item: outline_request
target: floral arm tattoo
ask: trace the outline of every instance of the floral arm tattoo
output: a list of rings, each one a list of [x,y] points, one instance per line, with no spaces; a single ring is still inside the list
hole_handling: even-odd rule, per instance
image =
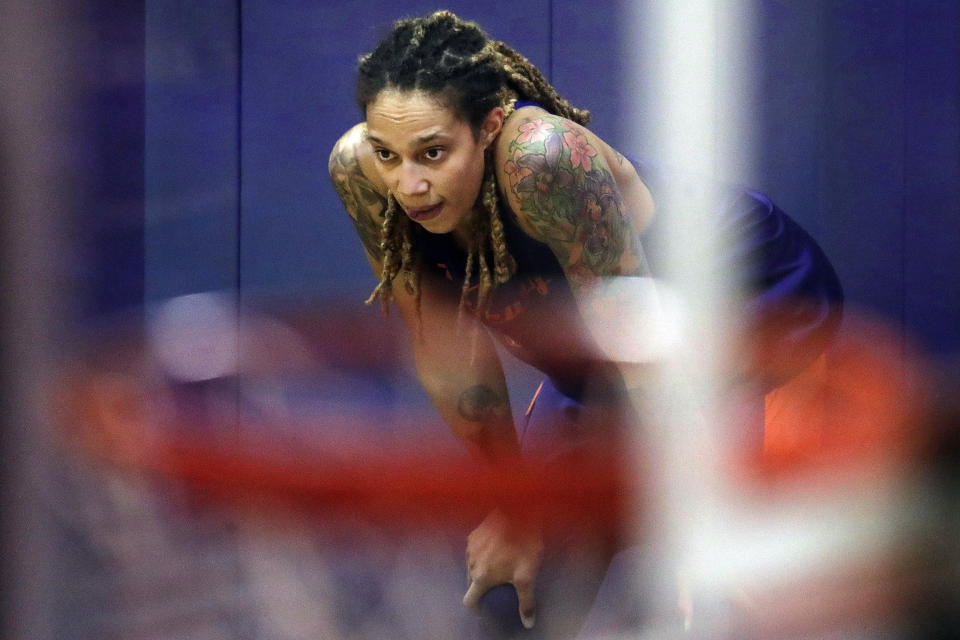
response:
[[[356,153],[354,145],[347,143],[339,143],[330,156],[328,169],[335,188],[349,214],[367,253],[376,260],[382,260],[382,251],[380,247],[380,230],[387,204],[386,198],[380,194],[362,171]]]
[[[532,234],[549,245],[556,255],[575,290],[591,285],[606,276],[643,274],[644,269],[641,249],[628,212],[613,176],[598,149],[592,145],[589,132],[575,123],[555,116],[544,116],[536,119],[528,118],[508,146],[508,158],[504,166],[511,198],[518,206],[518,216]]]

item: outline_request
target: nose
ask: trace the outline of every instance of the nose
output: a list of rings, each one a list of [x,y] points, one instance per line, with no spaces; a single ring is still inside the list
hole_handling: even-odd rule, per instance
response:
[[[426,193],[429,189],[429,185],[423,173],[422,168],[415,163],[403,163],[400,167],[397,188],[397,192],[402,196],[407,196],[420,195]]]

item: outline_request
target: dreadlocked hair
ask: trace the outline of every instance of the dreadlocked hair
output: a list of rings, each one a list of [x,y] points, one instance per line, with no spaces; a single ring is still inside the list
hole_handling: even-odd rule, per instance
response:
[[[567,100],[560,96],[539,70],[524,56],[501,41],[490,40],[488,44],[499,60],[507,77],[507,85],[519,98],[536,102],[548,111],[583,125],[590,122],[590,111],[572,106]]]
[[[476,269],[478,280],[474,305],[477,313],[482,314],[488,307],[491,295],[495,287],[508,281],[516,269],[516,262],[508,250],[500,210],[496,181],[493,169],[493,163],[488,159],[485,163],[484,176],[479,197],[482,204],[482,214],[474,216],[471,222],[471,242],[468,246],[464,280],[462,287],[459,309],[463,312],[470,297],[474,272]],[[490,259],[491,255],[493,264],[491,269]]]
[[[362,111],[384,90],[418,91],[432,96],[469,126],[477,140],[483,123],[493,108],[503,107],[509,116],[514,99],[534,101],[551,112],[581,124],[589,122],[590,112],[572,106],[556,92],[540,71],[526,58],[501,41],[489,39],[476,22],[462,20],[450,11],[439,11],[423,17],[399,20],[372,52],[359,59],[356,99]],[[474,308],[478,314],[485,310],[495,287],[509,280],[517,266],[506,245],[492,158],[486,156],[483,181],[472,221],[465,276],[460,303],[462,311],[475,290]],[[419,267],[417,240],[420,230],[402,211],[390,193],[380,235],[383,267],[378,284],[367,301],[371,303],[379,298],[386,312],[392,297],[392,283],[398,274],[404,273],[406,290],[419,298]],[[478,286],[472,286],[475,270]]]
[[[412,236],[418,232],[407,216],[403,214],[392,193],[388,193],[387,204],[380,232],[380,248],[382,252],[382,268],[378,284],[365,303],[370,305],[379,297],[385,316],[393,297],[393,281],[400,272],[404,273],[404,285],[407,292],[415,296],[419,305],[419,281],[418,277],[419,267],[417,255],[413,249],[414,243]]]

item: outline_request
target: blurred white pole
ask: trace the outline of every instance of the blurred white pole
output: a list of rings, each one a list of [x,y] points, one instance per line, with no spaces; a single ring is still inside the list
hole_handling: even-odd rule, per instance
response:
[[[751,0],[652,0],[632,5],[631,31],[643,45],[630,70],[645,89],[632,120],[651,136],[642,152],[669,177],[657,198],[657,210],[665,229],[664,266],[666,281],[658,284],[682,310],[682,334],[664,364],[662,377],[652,390],[650,427],[653,469],[659,550],[665,555],[666,565],[684,573],[686,583],[696,592],[713,589],[708,566],[701,564],[722,526],[727,492],[719,467],[729,436],[725,431],[726,397],[717,377],[737,321],[731,298],[738,274],[720,273],[715,267],[722,248],[715,226],[718,218],[716,185],[736,175],[745,180],[750,173],[751,137],[749,129],[753,64],[750,49],[753,16]],[[663,575],[663,594],[679,591],[672,570]]]

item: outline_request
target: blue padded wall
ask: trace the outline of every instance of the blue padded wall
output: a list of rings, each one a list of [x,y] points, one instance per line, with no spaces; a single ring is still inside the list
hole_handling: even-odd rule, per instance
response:
[[[960,60],[960,7],[951,0],[880,0],[871,3],[824,0],[801,3],[767,0],[756,4],[761,12],[760,31],[761,132],[757,184],[814,234],[834,261],[852,309],[869,312],[934,354],[945,356],[960,351],[960,257],[955,249],[960,243],[960,122],[958,67]]]
[[[239,52],[237,3],[233,0],[213,0],[209,2],[146,2],[144,161],[145,189],[145,297],[150,301],[185,293],[212,290],[234,290],[238,285],[238,207],[240,187],[238,169],[238,66]]]
[[[921,339],[925,348],[939,354],[960,354],[960,198],[960,46],[960,4],[949,0],[914,0],[904,18],[906,50],[904,83],[905,103],[903,206],[898,213],[904,234],[903,280],[904,284],[904,323],[909,332]]]

